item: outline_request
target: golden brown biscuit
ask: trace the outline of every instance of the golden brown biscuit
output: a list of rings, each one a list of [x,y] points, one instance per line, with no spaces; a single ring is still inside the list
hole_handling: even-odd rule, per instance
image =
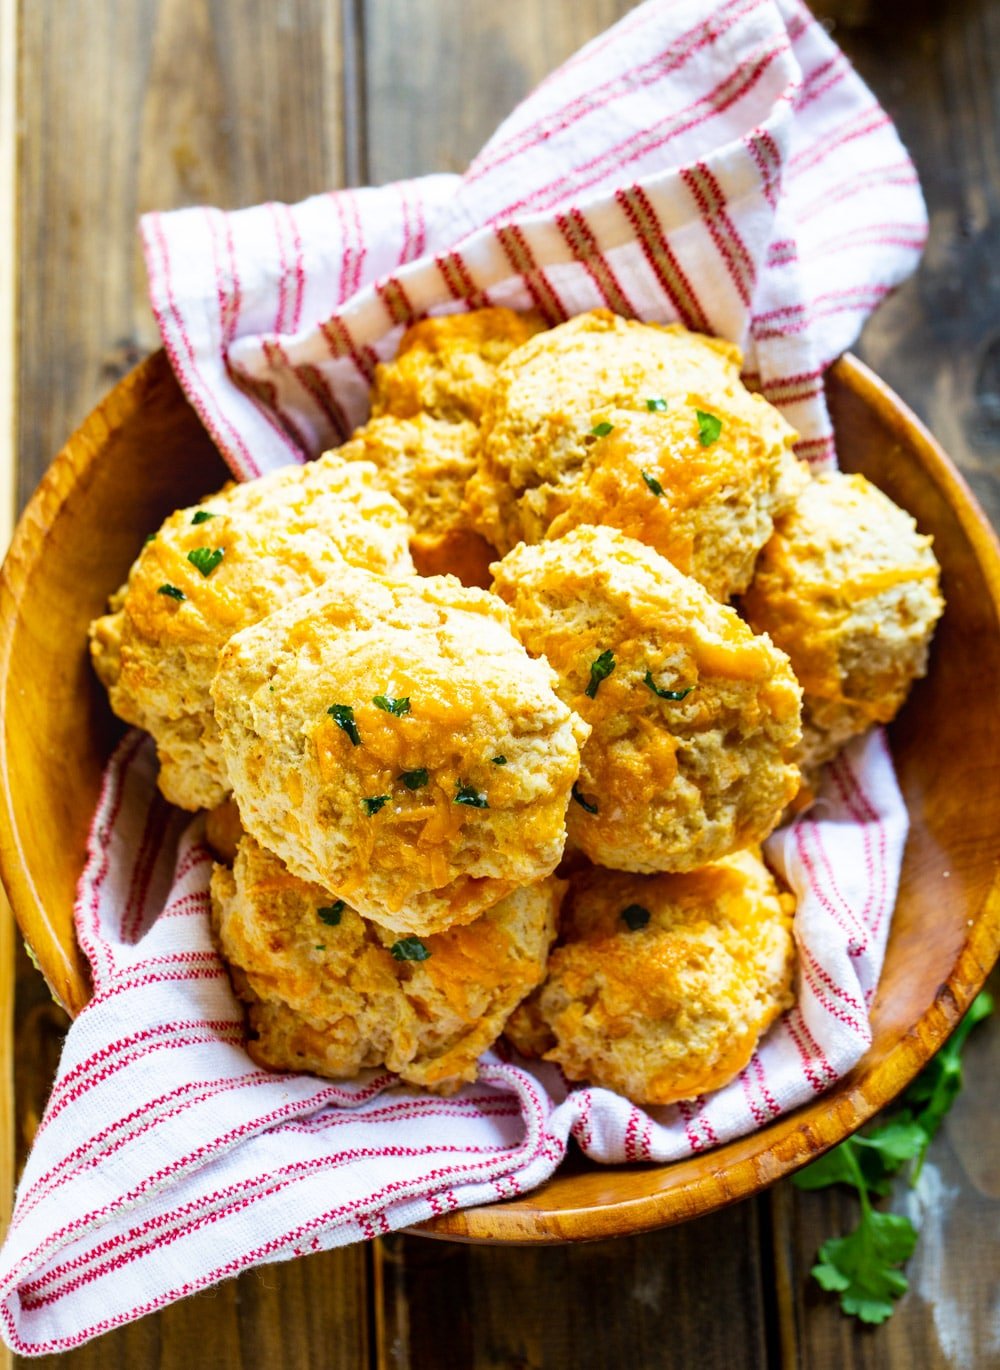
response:
[[[478,468],[466,496],[471,522],[503,552],[522,539],[530,543],[558,536],[581,524],[606,523],[648,543],[722,599],[747,586],[756,554],[770,535],[773,518],[790,504],[808,477],[791,452],[795,432],[761,396],[749,394],[739,378],[741,355],[736,347],[677,326],[663,327],[624,320],[605,310],[594,310],[533,338],[503,362],[483,418]]]
[[[468,421],[479,423],[487,397],[494,384],[497,367],[508,354],[545,326],[542,320],[533,314],[518,314],[504,307],[491,307],[475,311],[430,317],[410,326],[403,335],[395,360],[377,366],[372,394],[372,416],[389,415],[405,419],[422,413],[451,422]]]
[[[592,726],[568,820],[569,837],[592,861],[615,869],[639,871],[691,870],[765,838],[798,787],[798,770],[791,758],[800,739],[800,691],[785,655],[649,547],[608,528],[580,527],[561,540],[517,548],[494,567],[495,590],[511,607],[515,631],[532,654],[543,654],[558,674],[560,698]]]
[[[400,575],[413,571],[408,547],[409,527],[403,507],[385,491],[372,464],[344,461],[331,453],[315,463],[283,469],[254,481],[226,487],[197,506],[174,512],[142,550],[123,589],[112,600],[110,613],[90,626],[91,657],[117,715],[153,734],[160,762],[159,787],[170,801],[186,809],[212,808],[229,792],[209,690],[219,651],[231,635],[325,581],[348,563]]]
[[[761,556],[753,583],[743,601],[744,615],[757,631],[767,632],[786,653],[803,688],[803,739],[800,764],[810,777],[852,737],[876,723],[888,723],[899,710],[914,679],[925,674],[929,641],[944,605],[939,590],[939,569],[929,538],[918,533],[913,518],[861,476],[833,472],[816,477],[781,521]]]
[[[364,919],[325,890],[291,876],[279,860],[248,837],[241,841],[233,870],[216,865],[211,879],[213,924],[223,955],[230,962],[238,992],[249,1003],[250,1055],[270,1069],[308,1070],[332,1078],[350,1078],[366,1067],[385,1065],[406,1080],[446,1094],[475,1079],[477,1058],[496,1040],[515,1005],[541,982],[564,884],[552,877],[513,892],[474,923],[422,939],[400,939]]]
[[[476,466],[477,427],[469,422],[451,423],[422,413],[403,419],[387,415],[369,420],[336,453],[345,460],[369,460],[379,469],[385,486],[406,509],[414,529],[409,545],[417,570],[421,575],[454,574],[465,584],[487,588],[490,582],[489,566],[496,551],[470,527],[463,509],[463,491]]]
[[[334,581],[232,638],[222,653],[212,690],[229,773],[246,831],[284,860],[294,874],[322,885],[389,930],[423,935],[471,921],[516,888],[552,873],[565,843],[565,813],[588,728],[556,697],[551,668],[530,658],[511,633],[503,604],[483,591],[463,588],[454,578],[417,578],[395,581],[346,568]]]
[[[662,1105],[692,1098],[725,1085],[747,1065],[762,1034],[792,1002],[794,897],[780,893],[758,854],[746,851],[684,875],[634,876],[596,869],[572,878],[561,921],[560,942],[550,957],[545,983],[510,1019],[506,1035],[522,1053],[556,1061],[569,1078],[613,1089],[639,1104]]]

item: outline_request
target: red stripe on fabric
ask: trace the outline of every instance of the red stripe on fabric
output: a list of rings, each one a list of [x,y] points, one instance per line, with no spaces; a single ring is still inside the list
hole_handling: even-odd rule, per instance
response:
[[[797,1005],[785,1017],[784,1022],[790,1038],[798,1053],[805,1076],[814,1093],[820,1094],[836,1080],[837,1076],[835,1072],[813,1038],[807,1027],[801,1007]]]
[[[848,903],[834,886],[837,895],[844,907],[848,921],[845,923],[838,908],[833,903],[824,886],[806,847],[806,832],[816,841],[815,826],[807,821],[794,825],[793,831],[796,850],[808,877],[809,890],[832,921],[852,939],[859,928]]]
[[[723,113],[747,95],[761,80],[776,60],[788,53],[788,43],[783,39],[757,60],[745,62],[723,78],[709,94],[700,98],[679,115],[672,116],[673,121],[690,111],[701,110],[699,114],[692,114],[686,123],[664,129],[664,123],[635,132],[618,145],[606,150],[568,173],[491,213],[487,222],[493,224],[524,212],[541,213],[564,201],[571,193],[577,195],[591,188],[612,171],[619,173],[634,162],[660,149],[674,138]],[[723,98],[718,95],[723,90],[728,91]]]
[[[842,1007],[831,996],[843,997],[829,976],[820,973],[821,969],[818,964],[808,953],[803,945],[800,949],[800,966],[804,979],[813,993],[815,1000],[826,1013],[841,1023],[864,1041],[870,1040],[870,1032],[865,1011],[862,1007],[858,1006],[862,1016],[860,1020],[846,1008]]]
[[[584,268],[593,281],[606,305],[614,312],[625,317],[635,318],[637,313],[614,272],[607,257],[602,254],[596,239],[583,213],[573,208],[568,214],[556,216],[556,222],[563,237],[575,258]]]
[[[568,313],[545,274],[539,266],[522,229],[515,224],[495,227],[496,240],[516,273],[520,274],[536,307],[550,325],[566,321]]]
[[[854,115],[840,126],[840,131],[836,135],[827,129],[821,142],[790,157],[786,167],[786,175],[792,181],[819,166],[840,148],[892,124],[889,116],[876,104],[864,112]]]
[[[616,192],[615,199],[637,236],[643,255],[680,320],[689,328],[697,331],[710,332],[710,326],[695,290],[672,250],[653,207],[645,193],[637,184],[628,189]]]
[[[345,412],[336,399],[319,368],[311,364],[299,363],[293,367],[293,374],[323,414],[330,426],[342,442],[347,440],[352,430],[352,426]]]
[[[348,359],[353,363],[366,384],[370,386],[373,380],[378,359],[373,350],[368,346],[357,347],[342,319],[333,314],[329,319],[318,326],[325,340],[330,354],[335,360]]]
[[[293,269],[295,284],[295,293],[290,329],[294,333],[300,329],[305,290],[304,245],[294,213],[294,207],[285,203],[282,207],[285,213],[292,242],[294,264]]]
[[[681,178],[698,205],[703,223],[708,230],[744,304],[750,306],[756,275],[754,264],[732,220],[725,209],[726,200],[718,181],[702,161],[695,166],[681,170]]]
[[[489,302],[488,295],[476,285],[468,265],[459,251],[437,254],[435,261],[445,285],[453,299],[466,303],[469,309],[478,309],[486,307]]]
[[[829,768],[831,776],[851,814],[860,825],[867,846],[870,827],[875,826],[880,872],[880,886],[878,900],[878,911],[872,926],[872,936],[877,935],[888,903],[888,890],[885,829],[884,823],[861,789],[846,759],[842,753]],[[870,913],[872,904],[871,897],[862,914],[863,918]]]
[[[288,296],[288,286],[289,266],[283,234],[280,226],[276,203],[268,201],[265,206],[269,213],[277,249],[278,273],[278,298],[277,315],[273,325],[273,330],[279,333],[288,331],[285,325],[285,314]],[[267,259],[272,259],[272,253],[264,254]]]
[[[155,790],[147,810],[146,820],[133,866],[129,887],[121,917],[121,940],[134,944],[138,939],[147,896],[158,857],[162,849],[164,833],[171,810],[159,790]]]
[[[868,170],[834,183],[811,200],[803,203],[797,208],[797,217],[801,225],[818,215],[827,213],[831,206],[853,197],[873,187],[884,189],[890,187],[919,187],[919,182],[910,162],[904,160]]]

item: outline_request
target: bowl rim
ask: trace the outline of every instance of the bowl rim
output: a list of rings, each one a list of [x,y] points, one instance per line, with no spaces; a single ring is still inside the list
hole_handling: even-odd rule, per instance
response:
[[[552,1211],[544,1208],[546,1190],[559,1176],[518,1198],[442,1214],[410,1230],[428,1237],[477,1243],[552,1244],[638,1234],[708,1213],[756,1193],[843,1140],[899,1094],[950,1035],[1000,955],[1000,868],[996,870],[979,908],[971,911],[967,936],[949,974],[918,1021],[875,1063],[863,1061],[824,1094],[752,1133],[712,1149],[720,1164],[710,1173],[682,1174],[688,1162],[598,1167],[600,1174],[627,1171],[644,1179],[681,1174],[680,1180],[612,1203],[586,1202]],[[7,680],[21,603],[42,554],[44,540],[39,537],[101,454],[101,440],[118,415],[128,414],[142,390],[162,375],[168,364],[162,349],[148,356],[110,391],[54,459],[21,516],[0,574],[0,681]],[[1000,542],[967,484],[930,432],[888,385],[852,354],[846,352],[832,367],[888,425],[901,423],[921,452],[924,471],[955,516],[983,574],[995,612],[1000,618]],[[58,941],[24,857],[14,810],[6,746],[0,746],[0,874],[26,945],[58,1002],[75,1018],[91,997],[75,963]],[[31,925],[47,932],[46,944],[32,949],[27,939]],[[6,692],[0,689],[0,737],[7,736]]]

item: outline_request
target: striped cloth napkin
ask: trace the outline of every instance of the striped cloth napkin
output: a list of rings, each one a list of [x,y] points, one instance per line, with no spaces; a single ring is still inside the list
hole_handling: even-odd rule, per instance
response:
[[[800,455],[818,466],[835,459],[821,374],[855,336],[871,308],[915,266],[927,226],[915,174],[887,116],[798,0],[651,0],[571,58],[508,119],[466,172],[226,213],[206,207],[147,217],[142,226],[153,304],[171,360],[188,396],[238,477],[248,477],[336,444],[364,417],[374,364],[393,353],[403,326],[425,313],[495,304],[538,309],[552,322],[600,305],[649,320],[677,320],[742,344],[748,381],[780,406],[801,434]],[[94,972],[95,997],[68,1033],[57,1080],[23,1176],[0,1264],[2,1336],[24,1356],[63,1350],[250,1266],[338,1245],[528,1190],[553,1173],[572,1136],[595,1161],[672,1160],[743,1134],[823,1091],[861,1057],[870,1039],[868,1009],[879,978],[906,833],[907,819],[881,733],[856,741],[830,769],[821,800],[804,820],[772,837],[769,854],[798,896],[799,998],[732,1085],[686,1105],[644,1111],[601,1088],[568,1089],[557,1070],[487,1053],[477,1083],[444,1101],[401,1086],[383,1071],[346,1084],[260,1071],[245,1053],[242,1014],[208,933],[209,856],[201,821],[171,810],[157,794],[150,741],[129,733],[108,767],[77,900],[77,930]]]

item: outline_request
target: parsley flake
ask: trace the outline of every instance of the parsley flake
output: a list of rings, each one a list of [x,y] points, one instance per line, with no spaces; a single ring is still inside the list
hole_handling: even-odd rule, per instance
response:
[[[415,936],[407,936],[396,941],[390,948],[391,955],[398,961],[423,961],[429,959],[431,953],[422,940]]]
[[[639,904],[632,904],[623,909],[620,916],[630,931],[635,932],[646,926],[649,922],[651,916],[649,910]]]
[[[317,908],[317,914],[321,922],[328,926],[334,927],[340,925],[342,913],[345,907],[345,901],[341,899],[329,906],[322,906]]]
[[[662,689],[655,684],[651,671],[647,669],[643,683],[659,698],[671,701],[680,701],[686,698],[695,687],[691,686],[678,690]]]
[[[589,814],[596,815],[599,811],[597,803],[588,800],[580,791],[577,784],[574,783],[571,790],[571,796],[574,801]]]
[[[177,587],[171,584],[167,583],[158,587],[157,593],[163,595],[167,596],[178,601],[182,601],[186,599],[185,593]]]
[[[660,482],[655,478],[651,476],[643,469],[640,474],[643,480],[655,497],[663,497],[664,490]]]
[[[144,547],[156,540],[156,532],[147,534],[144,540],[143,545]]]
[[[648,411],[653,412],[666,412],[668,408],[667,402],[663,399],[659,397],[651,397],[646,399],[646,406]]]
[[[427,785],[429,779],[428,770],[420,768],[401,773],[400,778],[403,784],[413,792]]]
[[[610,435],[614,430],[614,425],[608,422],[604,421],[593,426],[590,431],[593,436],[601,438]]]
[[[410,712],[410,697],[395,698],[384,695],[377,695],[372,698],[372,702],[379,709],[396,717],[401,717]]]
[[[497,755],[492,758],[492,764],[500,766],[503,766],[507,764],[507,758],[503,755]]]
[[[601,682],[613,672],[616,666],[613,650],[605,649],[590,665],[590,680],[585,691],[586,695],[592,699],[595,698]]]
[[[327,709],[327,714],[333,718],[338,727],[346,733],[355,747],[361,744],[361,739],[354,718],[354,711],[352,707],[344,704],[334,704]]]
[[[703,448],[713,444],[719,438],[722,428],[722,421],[718,417],[700,410],[695,410],[698,423],[699,441]]]
[[[213,549],[206,547],[199,547],[187,552],[187,560],[198,569],[202,576],[208,577],[221,562],[225,552],[221,549]]]
[[[217,515],[204,509],[200,509],[194,513],[190,522],[193,525],[200,525],[215,517]]]
[[[319,950],[326,950],[326,944],[314,944],[314,949]]]
[[[480,809],[487,809],[489,805],[486,796],[471,786],[458,783],[454,803]]]
[[[384,794],[364,798],[363,802],[366,812],[369,817],[376,815],[390,799],[390,795]]]

